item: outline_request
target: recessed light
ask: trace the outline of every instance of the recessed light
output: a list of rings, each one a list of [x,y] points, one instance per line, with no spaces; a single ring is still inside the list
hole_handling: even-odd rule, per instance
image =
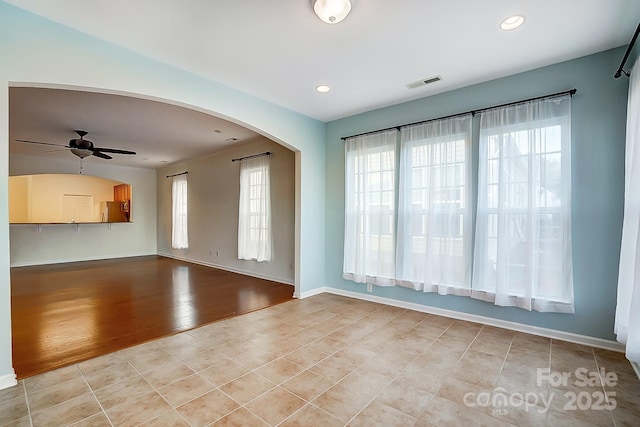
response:
[[[518,15],[514,15],[502,21],[500,25],[501,29],[506,30],[512,30],[517,28],[523,24],[525,20],[524,16]]]
[[[222,131],[218,129],[215,129],[214,132],[217,133],[222,133]]]
[[[238,138],[232,137],[233,138],[229,138],[224,141],[226,142],[234,142],[238,141]]]
[[[325,93],[330,91],[331,90],[330,86],[326,85],[319,85],[317,86],[316,87],[316,91],[320,93]]]

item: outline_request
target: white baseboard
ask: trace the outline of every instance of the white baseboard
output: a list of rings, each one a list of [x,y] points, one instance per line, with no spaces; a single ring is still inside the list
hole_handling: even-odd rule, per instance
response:
[[[59,259],[42,260],[18,262],[11,262],[10,267],[21,267],[45,265],[68,263],[76,262],[91,261],[95,261],[111,259],[115,259],[135,257],[144,256],[152,256],[157,254],[154,252],[147,252],[143,253],[135,253],[123,255],[122,254],[114,255],[110,255],[95,257],[83,257]]]
[[[619,352],[624,352],[624,346],[618,342],[577,334],[529,325],[461,312],[434,307],[383,297],[355,292],[329,287],[320,287],[301,294],[301,299],[322,293],[328,293],[412,310],[451,318],[461,320],[493,326],[515,331],[522,332],[545,337]]]
[[[17,385],[17,378],[12,368],[12,373],[1,376],[0,377],[0,390],[2,390]]]
[[[290,280],[258,274],[254,272],[231,268],[226,266],[201,261],[188,258],[181,257],[171,254],[158,252],[157,255],[166,257],[182,261],[205,266],[227,271],[244,275],[272,281],[289,285],[294,286],[294,283]]]

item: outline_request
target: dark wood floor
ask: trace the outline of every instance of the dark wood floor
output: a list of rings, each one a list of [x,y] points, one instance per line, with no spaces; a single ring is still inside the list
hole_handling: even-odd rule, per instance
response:
[[[191,329],[218,320],[242,314],[291,300],[293,292],[293,286],[260,279],[158,256],[140,257],[15,268],[11,269],[13,361],[18,378],[24,378],[148,341]]]

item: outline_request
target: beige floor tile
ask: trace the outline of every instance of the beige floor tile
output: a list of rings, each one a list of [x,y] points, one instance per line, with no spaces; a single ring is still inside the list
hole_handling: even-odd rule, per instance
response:
[[[252,414],[244,408],[238,408],[238,409],[224,417],[215,422],[212,426],[219,427],[269,427],[264,421]]]
[[[0,424],[4,427],[30,427],[32,426],[31,422],[31,418],[30,416],[26,416],[15,421],[14,421],[7,424]]]
[[[291,353],[287,354],[284,358],[289,361],[294,363],[307,369],[329,356],[329,354],[313,346],[313,344],[311,344],[300,348]]]
[[[114,426],[134,426],[146,422],[171,409],[171,407],[157,392],[153,392],[145,394],[129,400],[127,402],[112,408],[106,411],[107,415]]]
[[[436,395],[427,405],[415,424],[416,427],[429,426],[448,427],[471,426],[485,427],[511,426],[511,424],[497,419],[475,410],[469,407],[452,402]]]
[[[183,357],[182,362],[188,367],[197,372],[204,370],[219,363],[229,359],[222,351],[215,349],[208,349],[204,351],[184,358]]]
[[[445,369],[434,368],[428,364],[421,364],[416,361],[408,366],[407,368],[398,375],[397,380],[435,394],[438,390],[445,379],[451,375],[449,371]]]
[[[216,386],[221,386],[249,372],[247,368],[229,359],[228,359],[209,368],[199,372],[201,376]]]
[[[463,381],[486,387],[493,387],[496,385],[498,378],[504,359],[503,357],[486,354],[468,350],[460,361],[453,370],[452,376]]]
[[[324,377],[309,370],[306,370],[281,385],[285,389],[306,400],[310,401],[321,394],[334,385],[334,382]]]
[[[638,410],[627,408],[622,407],[618,407],[612,411],[611,411],[616,427],[620,426],[625,427],[637,427],[639,422]]]
[[[537,368],[550,368],[550,351],[547,349],[546,351],[535,349],[528,349],[521,347],[517,347],[512,345],[507,354],[506,361]]]
[[[147,427],[189,427],[189,423],[175,410],[170,410],[155,418],[142,424],[142,426]]]
[[[101,408],[93,395],[89,393],[39,412],[32,413],[33,427],[69,425],[85,419],[101,412]]]
[[[551,339],[544,337],[519,332],[515,332],[511,343],[512,347],[531,350],[537,350],[535,351],[550,353],[551,347]]]
[[[397,378],[375,398],[377,400],[389,406],[399,410],[413,417],[418,417],[427,403],[433,396],[433,394],[417,386],[405,382]]]
[[[216,387],[197,374],[193,374],[180,380],[158,389],[158,391],[174,408],[204,394],[215,388]]]
[[[325,353],[330,355],[346,347],[345,343],[325,337],[306,345],[309,347],[320,352]]]
[[[185,404],[176,409],[184,419],[192,426],[203,426],[208,425],[216,421],[237,409],[240,405],[222,392],[216,389]]]
[[[125,349],[115,353],[123,357],[127,360],[144,356],[157,351],[165,349],[160,340],[155,340],[149,342]]]
[[[338,384],[334,386],[318,397],[314,399],[312,403],[335,417],[346,423],[366,406],[371,399],[365,395],[343,387]]]
[[[66,381],[81,377],[81,373],[76,365],[72,365],[51,371],[32,377],[25,379],[24,382],[27,392],[32,392]]]
[[[150,353],[138,355],[128,358],[129,363],[135,367],[140,373],[143,373],[178,361],[177,358],[165,349],[161,349]]]
[[[28,394],[29,405],[32,412],[37,412],[88,393],[90,390],[84,378],[79,377],[74,379],[57,384]]]
[[[270,352],[259,349],[253,349],[238,356],[234,358],[234,361],[242,365],[251,370],[258,368],[271,362],[278,358],[278,356]]]
[[[18,381],[17,385],[1,390],[0,391],[0,403],[5,401],[14,399],[25,395],[24,380],[20,380],[22,381]]]
[[[262,395],[245,406],[248,410],[262,419],[271,425],[276,425],[283,420],[291,415],[305,405],[305,401],[285,390],[279,387],[277,387]]]
[[[256,373],[264,377],[277,384],[284,382],[303,371],[304,368],[283,358],[280,358],[255,370]]]
[[[5,400],[4,402],[0,403],[0,425],[8,424],[9,423],[21,419],[29,414],[28,409],[27,402],[25,396],[19,396],[9,400]]]
[[[586,420],[582,419],[575,418],[565,414],[559,413],[554,411],[550,411],[547,415],[546,425],[556,427],[589,427],[598,426],[598,424],[594,424]],[[637,422],[634,424],[629,424],[632,426],[637,426]],[[613,421],[612,424],[608,425],[613,425]]]
[[[367,361],[359,367],[390,377],[394,377],[396,376],[410,365],[418,356],[412,355],[391,350],[385,350]]]
[[[331,356],[316,364],[310,368],[311,371],[327,378],[335,383],[339,381],[351,372],[356,369],[356,365],[336,358]]]
[[[193,370],[181,362],[174,362],[159,368],[144,373],[143,376],[151,385],[157,389],[177,381],[193,374]]]
[[[275,383],[263,377],[252,372],[251,372],[230,382],[221,387],[220,389],[242,405],[252,400],[263,393],[275,387]]]
[[[311,404],[308,404],[283,422],[279,427],[306,427],[311,426],[334,427],[340,427],[344,426],[344,423],[326,412]]]
[[[111,427],[112,425],[103,411],[97,414],[71,425],[71,427]]]
[[[254,426],[277,425],[413,425],[417,426],[478,425],[595,425],[638,426],[640,407],[640,382],[622,354],[526,334],[330,295],[320,295],[220,322],[24,380],[18,387],[0,391],[0,425],[30,426],[25,391],[31,405],[34,425],[58,425],[93,426],[112,425],[191,426],[205,425]],[[567,392],[594,394],[603,387],[576,387],[572,382],[566,387],[537,386],[537,367],[575,374],[576,369],[615,371],[619,381],[605,391],[614,392],[617,406],[613,411],[567,410]],[[482,406],[470,398],[485,392],[492,400]],[[553,392],[552,409],[545,413],[539,396],[549,399]]]
[[[388,376],[363,368],[358,368],[340,381],[339,384],[344,387],[371,397],[373,397],[387,387],[393,381],[393,376]]]
[[[126,362],[126,358],[120,353],[113,353],[103,356],[99,357],[82,362],[78,364],[79,368],[85,376],[113,366]]]
[[[618,374],[634,376],[636,375],[628,359],[626,358],[624,353],[594,348],[594,352],[598,368],[605,368],[606,371],[616,372]]]
[[[603,389],[600,387],[578,387],[559,389],[550,387],[548,391],[548,398],[551,403],[550,407],[554,413],[567,416],[600,426],[609,426],[613,425],[613,419],[610,411],[599,408],[592,409],[593,405],[606,406],[606,402],[597,400],[597,395],[602,395]],[[580,397],[579,402],[576,398],[582,394],[584,398]]]
[[[482,339],[479,336],[471,345],[469,349],[474,351],[491,355],[499,356],[504,358],[507,354],[510,348],[510,342],[497,341],[490,338],[486,338]]]
[[[403,412],[382,403],[376,400],[374,400],[352,420],[349,423],[350,426],[357,427],[384,426],[393,427],[395,426],[399,427],[410,426],[415,422],[415,418]]]
[[[139,375],[138,371],[133,366],[127,362],[121,363],[85,376],[86,380],[92,389],[95,390],[108,386]]]

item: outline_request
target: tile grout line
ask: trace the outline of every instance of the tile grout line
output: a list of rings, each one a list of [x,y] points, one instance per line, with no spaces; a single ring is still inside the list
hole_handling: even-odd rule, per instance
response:
[[[109,423],[112,427],[113,427],[113,423],[110,418],[107,414],[106,411],[97,397],[93,389],[87,380],[79,366],[79,364],[75,365],[81,376],[85,382],[96,402],[97,402],[102,412]],[[73,424],[76,424],[80,422],[89,418],[91,417],[86,418]],[[95,416],[96,414],[92,415],[90,416]]]
[[[22,383],[24,395],[27,407],[27,411],[29,419],[30,426],[33,427],[33,422],[28,394],[26,387],[26,383],[23,379]]]

